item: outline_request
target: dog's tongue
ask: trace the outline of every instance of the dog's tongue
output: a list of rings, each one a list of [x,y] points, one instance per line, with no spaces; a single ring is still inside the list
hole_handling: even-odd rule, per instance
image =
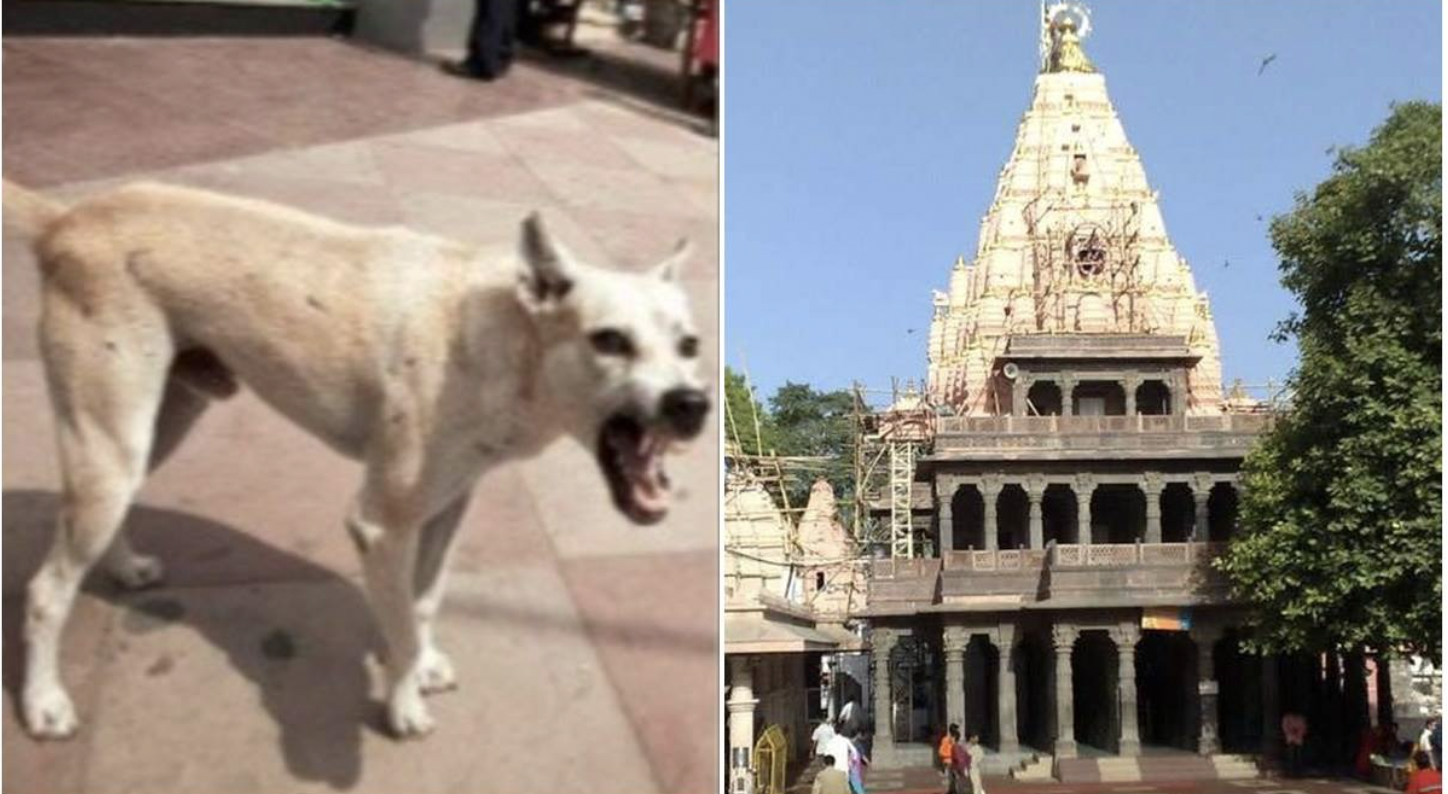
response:
[[[658,514],[667,510],[669,498],[667,479],[662,468],[662,453],[667,442],[657,434],[646,430],[639,439],[637,446],[626,451],[625,460],[633,503],[646,513]]]

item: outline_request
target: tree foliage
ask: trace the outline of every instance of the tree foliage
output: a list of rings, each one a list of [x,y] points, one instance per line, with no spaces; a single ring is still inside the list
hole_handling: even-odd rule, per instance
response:
[[[842,505],[853,496],[853,431],[851,425],[852,395],[846,390],[821,392],[806,384],[788,382],[776,390],[766,406],[762,405],[742,374],[725,367],[726,399],[731,427],[725,435],[730,442],[737,440],[746,454],[774,454],[784,457],[809,457],[823,460],[788,465],[787,499],[792,507],[801,508],[806,504],[810,488],[816,478],[823,477],[830,482]]]
[[[1399,104],[1365,147],[1338,150],[1332,174],[1309,195],[1299,193],[1293,211],[1272,220],[1271,239],[1281,259],[1282,282],[1297,298],[1302,308],[1279,326],[1278,337],[1298,342],[1300,361],[1291,378],[1293,403],[1243,463],[1242,534],[1221,563],[1239,596],[1257,604],[1257,643],[1266,650],[1318,650],[1337,646],[1416,651],[1437,659],[1441,648],[1441,242],[1441,108],[1433,103]]]

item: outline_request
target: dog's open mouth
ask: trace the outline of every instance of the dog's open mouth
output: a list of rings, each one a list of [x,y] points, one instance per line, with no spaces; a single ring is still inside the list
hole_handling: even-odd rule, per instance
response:
[[[670,484],[663,467],[663,456],[672,438],[664,431],[647,428],[637,420],[627,415],[615,415],[604,424],[599,435],[597,457],[609,486],[613,500],[620,511],[638,524],[653,524],[662,519],[668,511],[670,500]]]

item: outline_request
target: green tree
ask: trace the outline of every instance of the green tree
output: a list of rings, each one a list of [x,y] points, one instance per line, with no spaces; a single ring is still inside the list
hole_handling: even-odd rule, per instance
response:
[[[772,418],[759,401],[743,375],[726,366],[725,375],[726,417],[726,440],[730,442],[738,441],[746,454],[766,454],[777,447],[778,442]]]
[[[802,508],[815,478],[822,477],[829,481],[842,508],[842,513],[850,513],[843,507],[853,496],[853,429],[851,423],[853,397],[849,390],[819,391],[806,384],[787,382],[770,399],[772,421],[777,431],[780,454],[788,456],[820,457],[826,459],[801,471],[789,488],[791,504]],[[848,524],[851,516],[843,514],[840,518]]]
[[[1437,105],[1417,102],[1398,105],[1365,147],[1338,150],[1332,174],[1309,195],[1299,193],[1293,211],[1272,220],[1271,239],[1281,259],[1282,281],[1302,307],[1279,326],[1279,340],[1296,338],[1301,356],[1292,377],[1293,403],[1249,455],[1243,465],[1242,535],[1221,562],[1238,595],[1256,604],[1257,644],[1268,651],[1346,648],[1406,649],[1438,658],[1441,647],[1441,243],[1441,108]]]

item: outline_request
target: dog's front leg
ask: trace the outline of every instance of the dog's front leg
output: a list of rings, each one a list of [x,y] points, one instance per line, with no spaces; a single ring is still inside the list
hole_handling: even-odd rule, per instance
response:
[[[356,542],[362,558],[368,595],[385,645],[386,705],[389,728],[400,738],[418,737],[432,731],[433,722],[423,699],[420,673],[421,649],[414,605],[414,575],[423,521],[413,519],[415,514],[369,485],[360,496],[348,520],[348,528]]]
[[[428,521],[420,539],[415,579],[416,597],[415,606],[421,652],[420,679],[423,692],[429,694],[450,690],[456,686],[455,672],[449,658],[437,647],[434,635],[434,622],[444,597],[452,549],[458,527],[466,511],[470,495],[466,492]]]

